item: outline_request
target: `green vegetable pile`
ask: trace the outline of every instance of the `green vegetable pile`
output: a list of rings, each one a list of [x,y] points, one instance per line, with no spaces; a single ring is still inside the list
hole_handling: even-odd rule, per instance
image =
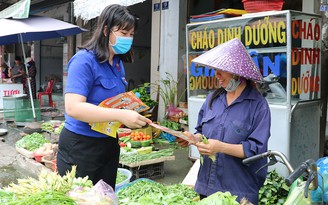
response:
[[[137,180],[132,183],[128,186],[123,188],[118,191],[117,195],[119,199],[120,205],[142,205],[146,204],[159,205],[169,205],[167,204],[176,205],[193,205],[197,203],[194,200],[198,198],[198,194],[190,187],[186,185],[181,184],[177,184],[166,186],[162,184],[153,181],[147,180],[141,179],[143,180]]]
[[[52,123],[48,122],[45,122],[41,124],[41,128],[42,130],[50,133],[54,132],[54,128]]]
[[[271,204],[281,205],[285,203],[287,197],[289,192],[289,188],[286,184],[284,178],[278,175],[278,173],[274,170],[267,173],[266,181],[259,191],[259,205],[273,205]]]
[[[232,193],[228,192],[217,192],[201,200],[198,204],[199,205],[239,205],[239,204],[236,200],[237,198],[238,197],[230,194]]]
[[[50,141],[45,138],[42,134],[35,132],[33,134],[27,135],[21,139],[16,142],[15,145],[18,147],[23,148],[29,151],[33,151],[38,148],[42,146],[45,143],[49,143]]]
[[[144,84],[132,90],[132,92],[137,93],[141,94],[140,95],[140,97],[139,97],[141,101],[151,108],[156,105],[158,105],[158,102],[151,99],[150,94],[147,90],[150,89],[150,83],[144,83]]]
[[[151,153],[145,154],[140,154],[122,155],[120,157],[120,163],[125,164],[133,163],[147,160],[159,158],[169,156],[173,156],[173,149],[167,148],[169,149],[164,149],[157,151],[152,151]]]
[[[32,178],[24,179],[18,179],[16,184],[12,183],[8,186],[0,190],[0,205],[44,205],[61,205],[65,204],[68,205],[72,205],[76,204],[74,200],[70,197],[66,195],[70,190],[77,188],[82,188],[89,189],[93,186],[92,181],[88,179],[88,177],[81,178],[81,177],[75,178],[76,171],[76,166],[73,166],[72,170],[65,175],[61,177],[57,173],[53,172],[50,173],[43,170],[37,179]]]
[[[127,176],[121,172],[119,171],[117,171],[116,184],[118,184],[126,180],[127,178]]]
[[[165,127],[167,127],[173,130],[177,130],[175,131],[181,130],[181,124],[177,122],[172,121],[167,119],[165,119],[159,124]]]
[[[55,134],[59,135],[64,127],[65,123],[66,122],[62,122],[58,127],[54,128],[54,134]]]
[[[45,122],[41,124],[41,129],[46,132],[57,134],[60,134],[65,124],[65,122],[55,121],[57,122],[52,122],[48,121],[50,122]]]
[[[76,205],[75,201],[69,197],[64,193],[56,191],[42,191],[26,197],[24,198],[9,202],[3,204],[6,205],[32,205],[30,204],[37,205],[42,205],[46,204],[53,205]],[[1,203],[1,198],[0,201]]]

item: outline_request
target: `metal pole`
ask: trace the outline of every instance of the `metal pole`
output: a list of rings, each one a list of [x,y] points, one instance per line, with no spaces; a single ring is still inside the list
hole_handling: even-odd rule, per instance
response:
[[[33,114],[34,121],[37,121],[36,115],[35,113],[34,100],[32,96],[32,93],[30,81],[29,74],[26,61],[26,57],[23,41],[22,34],[19,34],[19,38],[22,48],[23,56],[24,60],[24,64],[26,72],[27,77],[27,81],[29,92],[29,96],[31,103],[32,110]]]

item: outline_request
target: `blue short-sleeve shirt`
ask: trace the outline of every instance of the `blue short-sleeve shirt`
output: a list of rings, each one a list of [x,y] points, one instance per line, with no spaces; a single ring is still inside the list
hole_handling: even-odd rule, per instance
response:
[[[121,61],[118,56],[114,56],[113,62],[113,66],[106,62],[101,64],[96,58],[93,51],[81,50],[71,58],[68,64],[68,76],[65,89],[65,93],[75,93],[86,97],[86,102],[97,105],[107,98],[112,97],[126,91],[126,84],[124,68]],[[75,119],[69,116],[65,112],[65,127],[72,132],[83,135],[93,137],[108,137],[108,136],[92,130],[89,124]]]
[[[216,139],[227,143],[236,144],[242,144],[245,156],[249,157],[267,151],[267,145],[270,135],[270,128],[271,120],[269,107],[265,98],[260,95],[254,87],[248,85],[241,94],[229,107],[226,102],[226,93],[222,94],[214,100],[211,109],[208,105],[211,93],[207,98],[202,107],[199,114],[196,132],[204,134],[208,139]],[[255,172],[266,163],[266,159],[261,160],[247,166],[242,163],[242,159],[221,153],[217,153],[216,158],[217,160],[213,163],[208,157],[204,157],[204,162],[200,169],[195,189],[198,193],[208,196],[218,191],[228,191],[235,195],[245,197],[256,205],[258,198],[258,190],[263,184],[266,177],[267,169],[263,169],[257,173]]]

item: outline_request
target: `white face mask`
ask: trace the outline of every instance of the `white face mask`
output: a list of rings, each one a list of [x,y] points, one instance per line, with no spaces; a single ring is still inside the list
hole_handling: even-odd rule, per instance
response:
[[[235,91],[240,84],[241,83],[240,78],[239,76],[237,79],[231,78],[228,84],[224,89],[228,92],[232,92]]]

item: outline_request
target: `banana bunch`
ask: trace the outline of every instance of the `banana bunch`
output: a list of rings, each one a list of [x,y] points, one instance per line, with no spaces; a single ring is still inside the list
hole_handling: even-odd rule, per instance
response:
[[[54,172],[41,171],[40,175],[39,175],[38,179],[31,178],[23,179],[18,179],[16,184],[12,183],[3,189],[13,193],[18,197],[25,197],[35,193],[52,190],[52,191],[56,191],[66,193],[74,188],[78,186],[87,188],[91,188],[93,185],[91,180],[89,180],[87,176],[83,178],[81,177],[75,178],[76,172],[76,166],[73,166],[71,171],[66,173],[63,177]]]

